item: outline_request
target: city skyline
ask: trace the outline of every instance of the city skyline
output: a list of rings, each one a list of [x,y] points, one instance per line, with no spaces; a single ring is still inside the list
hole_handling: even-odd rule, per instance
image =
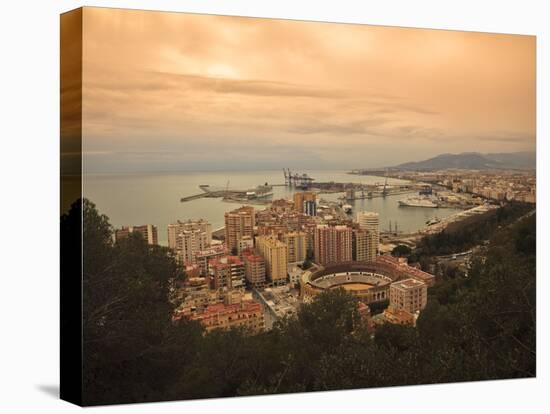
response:
[[[535,37],[531,36],[298,21],[93,8],[86,8],[83,14],[83,141],[84,167],[88,172],[109,171],[199,170],[222,166],[226,169],[280,168],[282,159],[289,165],[312,169],[383,166],[427,158],[440,154],[472,151],[487,152],[535,151]]]

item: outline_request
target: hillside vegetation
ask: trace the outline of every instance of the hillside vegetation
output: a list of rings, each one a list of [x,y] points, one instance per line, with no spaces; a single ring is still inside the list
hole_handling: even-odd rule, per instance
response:
[[[467,277],[446,280],[430,290],[428,305],[419,318],[417,328],[383,325],[373,338],[361,323],[354,298],[341,290],[322,294],[312,303],[303,305],[297,315],[280,322],[270,331],[255,335],[239,330],[204,332],[200,325],[184,319],[174,324],[171,320],[173,306],[167,297],[174,280],[184,278],[167,248],[149,245],[136,234],[117,246],[112,243],[112,230],[107,217],[100,215],[92,203],[85,199],[82,212],[78,203],[62,219],[62,236],[84,216],[84,404],[100,404],[311,391],[526,377],[535,376],[536,357],[535,336],[536,314],[535,289],[536,239],[534,215],[509,226],[502,226],[493,232],[486,257],[475,259]]]

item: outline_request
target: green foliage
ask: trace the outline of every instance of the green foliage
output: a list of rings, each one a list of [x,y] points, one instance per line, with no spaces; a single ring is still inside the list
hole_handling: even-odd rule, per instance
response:
[[[302,306],[296,315],[279,321],[271,331],[253,335],[239,329],[214,331],[206,335],[198,324],[184,320],[173,323],[170,317],[173,307],[167,298],[173,280],[183,277],[167,249],[147,245],[140,237],[132,237],[114,246],[107,218],[98,214],[92,203],[84,202],[84,243],[86,255],[84,262],[84,342],[85,402],[95,404],[311,391],[534,376],[536,363],[535,342],[536,309],[535,282],[535,215],[494,231],[486,256],[474,258],[467,276],[458,273],[430,289],[428,305],[420,315],[416,328],[387,325],[378,328],[374,337],[367,330],[358,314],[356,299],[341,289],[322,293],[312,302]],[[80,212],[76,209],[63,218],[62,229],[79,222]]]
[[[372,315],[375,315],[383,312],[389,305],[389,298],[385,300],[376,302],[370,304],[369,307]]]
[[[532,231],[533,226],[537,227],[535,222],[533,224],[534,218],[529,219],[521,223],[518,227],[517,233],[515,237],[515,246],[517,250],[525,255],[530,256],[534,256],[536,253],[536,232]]]
[[[303,262],[303,263],[301,267],[302,267],[303,270],[305,270],[309,269],[312,265],[312,264],[311,260],[307,259]]]
[[[534,206],[524,203],[514,202],[479,216],[473,216],[468,219],[449,226],[446,230],[432,235],[428,235],[423,238],[417,247],[416,253],[420,255],[443,255],[465,251],[477,245],[490,238],[500,228],[511,223],[515,220],[532,210]]]
[[[414,328],[407,326],[389,324],[385,324],[377,329],[375,338],[375,342],[378,347],[388,350],[395,350],[402,352],[409,350],[414,345],[416,338],[416,334]]]
[[[62,217],[61,232],[70,232],[76,222],[83,221],[83,339],[85,404],[98,404],[137,401],[149,401],[162,398],[162,391],[175,373],[174,368],[188,350],[179,349],[182,342],[196,338],[201,329],[198,325],[188,325],[184,330],[170,321],[173,307],[168,298],[169,291],[174,280],[181,278],[180,270],[166,248],[148,245],[139,234],[133,235],[119,243],[113,244],[112,229],[106,216],[99,214],[93,203],[83,200],[81,209],[79,203],[75,203],[67,215]],[[179,344],[174,346],[176,339]]]
[[[391,251],[392,256],[399,257],[403,257],[408,256],[411,254],[412,250],[409,246],[404,245],[400,244],[402,245],[398,245]]]

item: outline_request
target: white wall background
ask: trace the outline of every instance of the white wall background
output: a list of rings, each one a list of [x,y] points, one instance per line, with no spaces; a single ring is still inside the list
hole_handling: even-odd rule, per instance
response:
[[[59,232],[58,228],[59,50],[59,13],[81,6],[79,1],[13,1],[3,2],[0,14],[0,114],[0,204],[2,234],[0,238],[0,411],[8,413],[24,412],[59,413],[77,411],[76,407],[57,399],[58,381],[58,306]],[[85,5],[166,10],[357,23],[531,34],[538,35],[538,193],[539,197],[538,348],[538,379],[349,391],[286,396],[256,397],[110,407],[101,409],[119,412],[241,412],[276,413],[310,411],[333,413],[348,410],[363,412],[395,412],[399,410],[453,413],[474,412],[541,412],[548,403],[549,376],[548,306],[543,300],[548,297],[548,264],[543,262],[550,228],[546,219],[548,167],[543,164],[543,157],[548,155],[548,134],[550,54],[550,14],[545,1],[404,0],[400,1],[287,1],[143,0],[107,1],[95,0]]]

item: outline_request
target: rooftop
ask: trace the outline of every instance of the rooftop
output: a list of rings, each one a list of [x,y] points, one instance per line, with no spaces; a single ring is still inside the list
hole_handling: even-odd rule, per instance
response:
[[[392,286],[399,287],[399,288],[408,289],[426,285],[425,284],[425,283],[416,279],[410,278],[411,279],[407,279],[392,283]]]
[[[212,266],[235,265],[241,265],[243,264],[241,258],[238,256],[225,256],[216,258],[209,260],[209,265]]]

